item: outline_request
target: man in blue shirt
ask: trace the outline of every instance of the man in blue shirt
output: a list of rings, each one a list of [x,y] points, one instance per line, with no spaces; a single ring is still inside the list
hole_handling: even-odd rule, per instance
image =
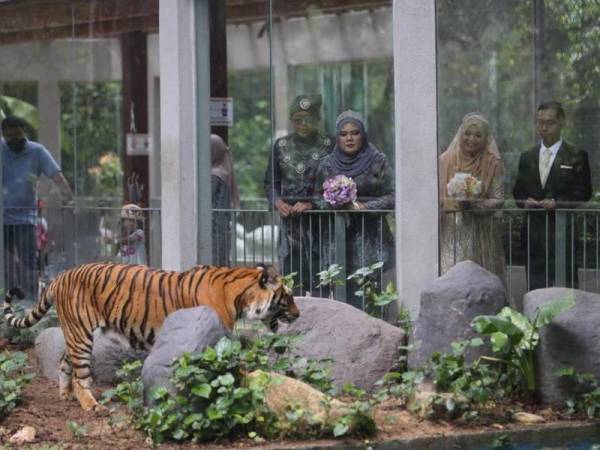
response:
[[[35,274],[36,237],[35,230],[37,219],[37,180],[42,174],[52,179],[60,190],[64,200],[69,201],[73,198],[71,190],[60,168],[47,149],[41,144],[28,140],[25,135],[25,121],[17,117],[7,117],[1,122],[2,137],[0,149],[2,159],[3,179],[4,237],[6,280],[6,287],[21,286],[31,293],[35,292],[36,279]]]

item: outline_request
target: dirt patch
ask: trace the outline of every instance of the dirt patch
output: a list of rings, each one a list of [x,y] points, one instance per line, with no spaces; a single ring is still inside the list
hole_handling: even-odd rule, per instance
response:
[[[54,446],[65,449],[89,449],[134,450],[152,448],[144,434],[133,429],[122,421],[115,424],[107,417],[98,417],[94,413],[83,411],[76,401],[63,401],[59,399],[57,382],[36,375],[30,384],[25,388],[23,402],[7,417],[0,424],[0,443],[8,445],[9,437],[25,426],[33,426],[37,432],[36,439],[30,446]],[[439,421],[420,420],[406,412],[396,402],[387,402],[379,406],[374,415],[380,431],[369,442],[379,442],[388,440],[416,438],[426,436],[447,436],[456,434],[523,429],[523,426],[509,422],[500,411],[496,414],[476,425],[468,425]],[[250,439],[241,441],[202,445],[189,443],[184,445],[172,444],[160,445],[159,449],[177,449],[184,448],[207,449],[229,449],[236,448],[251,449],[296,448],[334,445],[340,441],[329,440],[282,442],[272,442],[258,447]],[[575,422],[551,410],[541,410],[531,407],[524,409],[544,416],[547,422],[543,427]],[[85,428],[85,436],[76,438],[66,424],[70,420],[74,421]],[[32,371],[37,374],[35,357],[31,349],[27,349]],[[109,388],[109,386],[95,388],[95,395],[100,399],[102,391]],[[349,445],[351,441],[343,441]]]

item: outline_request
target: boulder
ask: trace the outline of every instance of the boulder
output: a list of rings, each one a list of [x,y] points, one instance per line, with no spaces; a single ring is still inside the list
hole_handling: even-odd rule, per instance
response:
[[[419,313],[414,329],[413,341],[415,348],[409,355],[409,366],[413,368],[420,367],[426,364],[433,352],[447,353],[451,351],[451,343],[476,337],[477,333],[470,326],[472,319],[479,315],[493,315],[499,312],[506,303],[506,292],[500,278],[471,261],[464,261],[457,264],[446,273],[434,281],[421,292],[420,307]],[[467,360],[471,361],[485,351],[483,348],[470,348],[466,354]]]
[[[309,417],[322,424],[330,424],[343,416],[351,413],[350,406],[336,399],[329,398],[323,393],[302,381],[279,374],[258,370],[247,374],[247,381],[250,385],[257,383],[265,388],[264,395],[265,402],[270,411],[285,421],[288,410],[300,408],[307,413]]]
[[[195,308],[175,311],[167,317],[158,335],[155,343],[144,363],[142,371],[142,379],[144,386],[144,391],[147,399],[152,388],[162,386],[173,392],[175,391],[169,380],[172,362],[186,352],[201,352],[208,346],[213,346],[224,336],[231,336],[230,332],[222,323],[218,315],[209,307],[200,306]]]
[[[94,333],[94,343],[92,353],[92,371],[95,382],[102,384],[113,384],[120,381],[116,376],[116,372],[126,362],[138,359],[142,359],[146,356],[146,352],[132,349],[127,340],[121,335],[113,331],[97,329]],[[58,381],[60,361],[65,349],[65,343],[61,327],[51,327],[40,332],[35,341],[35,353],[42,376]]]
[[[539,398],[543,403],[553,405],[564,405],[565,401],[579,391],[573,379],[569,377],[558,377],[554,374],[555,370],[566,366],[574,368],[579,373],[592,373],[600,382],[600,295],[582,291],[563,288],[547,288],[528,292],[523,299],[524,313],[528,318],[533,319],[539,306],[557,299],[571,292],[575,293],[576,301],[575,307],[563,312],[550,323],[540,330],[540,342],[536,352],[536,376]]]
[[[307,358],[332,360],[331,375],[335,384],[340,387],[349,382],[363,389],[372,390],[376,382],[397,365],[401,345],[403,345],[405,334],[403,330],[379,319],[374,318],[350,305],[332,300],[308,297],[296,297],[295,301],[300,311],[300,317],[290,325],[281,324],[280,333],[288,335],[297,335],[301,337],[296,344],[294,353]]]

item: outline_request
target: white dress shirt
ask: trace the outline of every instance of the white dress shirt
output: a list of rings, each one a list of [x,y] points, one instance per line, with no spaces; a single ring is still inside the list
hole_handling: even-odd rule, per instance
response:
[[[548,176],[551,168],[558,152],[563,142],[562,138],[548,148],[552,152],[548,168],[548,172],[546,175],[546,180],[542,179],[542,186],[544,186]],[[539,164],[540,174],[542,174],[544,168],[542,166],[544,160],[543,156],[547,148],[542,140],[539,151]]]

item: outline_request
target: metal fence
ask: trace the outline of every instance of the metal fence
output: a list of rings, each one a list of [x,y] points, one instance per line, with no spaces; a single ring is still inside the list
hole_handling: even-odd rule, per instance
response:
[[[395,278],[393,211],[311,211],[298,217],[283,219],[277,214],[264,209],[242,209],[238,210],[214,210],[213,252],[217,263],[234,266],[264,264],[275,264],[285,273],[296,272],[296,293],[327,297],[334,290],[335,298],[344,299],[364,309],[364,297],[356,296],[357,285],[346,280],[348,275],[359,268],[382,260],[386,263],[373,274],[373,279],[382,287]],[[43,212],[25,232],[10,226],[11,211],[4,210],[4,266],[5,286],[23,286],[33,298],[36,294],[38,277],[43,274],[51,278],[61,271],[85,262],[127,262],[136,245],[144,250],[144,261],[148,266],[161,267],[161,230],[160,209],[152,208],[143,209],[133,229],[125,230],[120,207],[89,206],[59,207]],[[542,286],[574,286],[587,291],[600,292],[600,209],[566,209],[550,213],[538,210],[505,209],[485,212],[494,216],[488,235],[500,241],[505,283],[511,300],[518,308],[524,293],[533,288],[534,271],[540,276]],[[469,230],[482,212],[446,213],[456,225],[452,264],[461,260],[459,232],[461,226]],[[321,284],[318,274],[333,264],[340,265],[339,282],[332,287]],[[127,237],[136,234],[135,239]]]
[[[455,232],[448,233],[451,241],[450,246],[457,256],[456,262],[460,261],[460,226],[469,231],[475,229],[474,223],[481,222],[481,215],[494,216],[494,220],[484,222],[490,228],[486,234],[492,238],[486,244],[493,247],[493,239],[499,239],[505,264],[504,282],[513,305],[520,309],[523,295],[530,290],[543,287],[558,286],[573,287],[592,292],[600,292],[600,209],[559,209],[554,211],[513,209],[500,210],[449,212],[444,213],[456,226]],[[441,247],[449,243],[441,241]]]
[[[80,264],[90,262],[133,262],[133,255],[139,258],[135,261],[156,267],[160,267],[161,257],[161,229],[160,210],[151,208],[141,209],[135,219],[129,223],[123,219],[120,207],[83,206],[63,206],[40,211],[23,208],[7,208],[3,210],[4,224],[4,283],[5,287],[20,286],[25,290],[29,299],[37,298],[38,282],[40,276],[52,278],[62,271]],[[21,216],[28,213],[32,218],[30,225],[11,225],[16,214]]]

